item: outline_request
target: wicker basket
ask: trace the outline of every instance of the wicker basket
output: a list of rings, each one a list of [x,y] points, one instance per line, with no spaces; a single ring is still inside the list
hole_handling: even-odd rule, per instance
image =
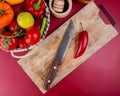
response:
[[[35,51],[35,49],[42,41],[46,36],[46,34],[47,34],[50,23],[50,12],[48,7],[46,3],[45,4],[45,14],[44,14],[46,18],[47,16],[47,22],[45,30],[43,35],[38,43],[34,45],[30,46],[29,47],[24,49],[18,48],[17,48],[13,50],[10,50],[10,51],[0,48],[3,50],[11,53],[11,55],[15,58],[22,58],[27,56],[31,54],[32,54],[32,53],[24,55],[25,56],[18,56],[13,53],[15,53],[22,52],[30,50],[34,48]],[[45,2],[45,1],[44,0],[44,2]]]

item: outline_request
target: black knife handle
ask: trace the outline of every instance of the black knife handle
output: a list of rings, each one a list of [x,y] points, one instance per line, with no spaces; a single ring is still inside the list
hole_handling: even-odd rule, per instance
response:
[[[99,4],[98,7],[102,10],[109,20],[114,27],[116,23],[112,16],[110,14],[103,5]]]
[[[48,72],[47,77],[45,81],[44,86],[45,90],[47,90],[51,89],[50,86],[50,85],[53,81],[56,75],[57,69],[58,69],[58,65],[61,63],[55,60],[54,61],[49,71]]]

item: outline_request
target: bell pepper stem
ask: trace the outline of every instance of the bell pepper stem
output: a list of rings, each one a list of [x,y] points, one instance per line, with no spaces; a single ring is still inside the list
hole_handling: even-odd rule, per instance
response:
[[[39,10],[40,8],[40,6],[41,0],[38,0],[38,1],[33,4],[35,5],[33,5],[35,10]]]

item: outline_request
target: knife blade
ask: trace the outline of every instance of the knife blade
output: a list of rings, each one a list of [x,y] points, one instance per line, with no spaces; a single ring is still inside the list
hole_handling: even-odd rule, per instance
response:
[[[58,65],[62,64],[62,62],[69,47],[72,40],[74,29],[73,21],[71,19],[68,26],[69,27],[67,27],[64,35],[61,42],[57,51],[56,56],[52,64],[52,66],[51,66],[49,71],[48,72],[47,77],[44,83],[44,86],[45,90],[49,90],[50,88],[50,86],[54,79],[55,78],[58,67]]]

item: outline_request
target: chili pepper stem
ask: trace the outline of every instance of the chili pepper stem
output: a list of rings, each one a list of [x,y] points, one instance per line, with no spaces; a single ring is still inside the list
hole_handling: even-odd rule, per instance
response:
[[[39,10],[40,8],[40,6],[41,0],[38,0],[38,1],[34,3],[34,8],[35,10]]]
[[[82,30],[83,31],[84,31],[81,21],[80,23]]]

